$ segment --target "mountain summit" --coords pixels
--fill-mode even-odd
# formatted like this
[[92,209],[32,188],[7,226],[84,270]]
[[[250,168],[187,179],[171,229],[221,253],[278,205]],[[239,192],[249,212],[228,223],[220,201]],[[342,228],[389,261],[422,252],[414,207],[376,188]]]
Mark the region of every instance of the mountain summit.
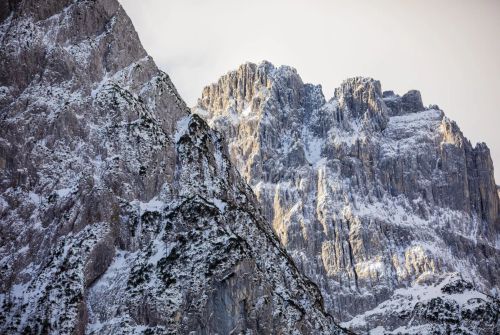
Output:
[[191,114],[166,74],[160,71],[142,47],[130,20],[116,0],[2,1],[0,9],[0,334],[227,334],[234,333],[293,334],[339,334],[344,332],[323,309],[321,294],[315,285],[299,272],[260,213],[255,197],[231,163],[223,139],[199,117]]
[[275,67],[267,61],[259,64],[247,63],[221,77],[217,82],[206,87],[193,111],[203,117],[216,129],[224,134],[232,161],[255,192],[265,215],[283,244],[303,272],[321,288],[328,311],[344,321],[346,326],[363,333],[370,330],[382,333],[491,333],[499,330],[500,234],[499,201],[489,150],[485,144],[471,145],[454,122],[448,119],[436,105],[424,107],[420,93],[414,90],[400,96],[391,91],[383,91],[379,81],[369,78],[355,77],[343,82],[330,100],[326,100],[319,85],[304,84],[296,70],[287,66]]

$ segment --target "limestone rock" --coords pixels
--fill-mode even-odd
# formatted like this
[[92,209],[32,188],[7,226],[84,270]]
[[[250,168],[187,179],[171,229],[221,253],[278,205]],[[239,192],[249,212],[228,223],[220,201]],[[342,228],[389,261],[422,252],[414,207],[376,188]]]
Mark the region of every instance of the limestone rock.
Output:
[[[266,62],[257,65],[248,63],[220,78],[218,82],[205,88],[193,111],[207,119],[212,126],[223,133],[228,143],[231,159],[257,195],[265,215],[283,244],[303,272],[321,288],[328,311],[361,333],[381,326],[388,332],[409,325],[410,317],[403,322],[378,319],[379,323],[363,322],[356,318],[367,317],[381,305],[397,301],[397,290],[413,287],[422,282],[428,289],[457,274],[474,285],[474,290],[488,294],[480,296],[488,306],[496,306],[491,297],[498,299],[500,276],[500,241],[499,198],[489,151],[485,144],[471,145],[454,122],[450,120],[435,105],[424,109],[419,91],[410,91],[401,97],[390,91],[383,92],[379,81],[368,78],[354,78],[344,81],[327,102],[319,86],[304,84],[295,70],[287,66],[275,67]],[[479,323],[463,320],[463,327],[471,332],[487,333],[499,325],[491,322],[484,329]],[[438,322],[424,317],[422,323]]]
[[418,112],[424,110],[424,108],[420,92],[416,90],[410,90],[410,91],[403,95],[402,98],[402,109],[405,111],[411,112],[413,113]]

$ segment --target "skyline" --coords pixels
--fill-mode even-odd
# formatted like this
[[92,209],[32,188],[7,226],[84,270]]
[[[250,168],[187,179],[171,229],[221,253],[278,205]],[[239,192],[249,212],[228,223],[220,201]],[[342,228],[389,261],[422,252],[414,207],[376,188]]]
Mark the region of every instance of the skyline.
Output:
[[[169,74],[180,93],[190,107],[194,105],[203,88],[243,63],[267,60],[277,66],[288,65],[296,68],[304,82],[322,85],[325,99],[332,98],[334,89],[345,79],[356,76],[371,77],[381,82],[383,90],[392,90],[401,95],[411,89],[421,90],[424,105],[436,104],[457,124],[472,143],[485,142],[490,149],[494,163],[500,164],[500,146],[497,127],[500,121],[496,99],[500,88],[500,64],[497,60],[500,50],[500,1],[484,0],[475,2],[443,0],[438,3],[427,1],[410,1],[403,3],[394,0],[349,2],[315,0],[307,2],[278,0],[273,2],[216,0],[208,2],[199,0],[167,1],[148,0],[144,1],[120,0],[131,19],[147,52],[152,55],[160,68]],[[495,175],[497,183],[500,179],[500,168],[496,168]]]

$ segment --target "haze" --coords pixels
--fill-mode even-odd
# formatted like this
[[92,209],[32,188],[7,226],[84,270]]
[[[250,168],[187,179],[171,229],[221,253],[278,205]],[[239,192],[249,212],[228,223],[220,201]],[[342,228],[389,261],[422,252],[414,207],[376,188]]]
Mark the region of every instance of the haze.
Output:
[[322,85],[326,99],[333,95],[333,90],[346,78],[356,76],[369,76],[381,81],[383,89],[403,94],[410,89],[420,89],[425,105],[438,104],[449,117],[457,122],[471,142],[485,141],[490,148],[496,169],[496,181],[500,183],[500,135],[498,128],[500,117],[498,100],[500,93],[500,1],[492,0],[468,1],[464,0],[418,1],[384,0],[380,1],[262,0],[247,1],[239,0],[120,0],[132,20],[145,48],[162,70],[168,73],[188,105],[194,105],[204,86],[217,80],[219,76],[247,61],[258,62],[265,59],[277,65],[285,64],[295,67],[304,81]]

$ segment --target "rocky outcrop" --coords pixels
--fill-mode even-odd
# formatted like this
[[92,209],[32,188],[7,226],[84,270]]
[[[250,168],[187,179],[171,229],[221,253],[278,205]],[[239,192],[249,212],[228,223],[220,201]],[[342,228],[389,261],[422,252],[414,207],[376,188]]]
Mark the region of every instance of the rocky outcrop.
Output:
[[[383,334],[465,334],[469,333],[494,334],[498,332],[498,317],[500,313],[500,301],[473,289],[473,284],[466,281],[457,274],[453,275],[444,278],[432,275],[421,278],[421,282],[417,283],[413,287],[397,289],[390,300],[384,302],[372,310],[357,316],[345,324],[348,327]],[[388,330],[385,325],[391,325],[392,330]]]
[[[384,91],[382,95],[384,100],[384,102],[389,109],[388,110],[390,116],[399,115],[407,113],[414,113],[425,110],[425,108],[423,104],[420,92],[416,90],[411,90],[405,94],[401,97],[397,95],[392,91]],[[439,109],[436,105],[436,107],[432,109]]]
[[[459,274],[477,290],[489,294],[482,296],[485,301],[498,294],[500,251],[499,201],[489,151],[485,144],[471,145],[454,122],[449,120],[436,105],[424,109],[419,91],[410,91],[401,97],[390,91],[383,92],[378,81],[368,78],[349,78],[336,90],[332,99],[326,101],[319,85],[304,84],[295,70],[287,66],[275,67],[266,61],[258,65],[248,63],[220,78],[218,82],[206,87],[193,111],[207,119],[211,125],[223,133],[228,143],[231,159],[255,192],[267,217],[281,241],[303,272],[321,287],[328,310],[344,321],[349,321],[394,298],[397,290],[414,287],[425,278],[432,278],[423,285],[438,285],[442,280]],[[378,324],[389,332],[405,325],[399,323]],[[475,322],[463,326],[473,332],[482,330]],[[364,333],[367,327],[354,329]],[[370,322],[372,329],[378,326]]]
[[166,74],[160,71],[142,47],[127,15],[116,0],[79,1],[65,0],[38,1],[6,1],[0,5],[0,266],[0,333],[57,334],[170,334],[174,333],[221,334],[248,332],[270,334],[311,333],[322,334],[343,332],[323,310],[321,294],[313,283],[301,275],[260,213],[255,197],[228,159],[228,152],[221,137],[199,117],[191,115]]

